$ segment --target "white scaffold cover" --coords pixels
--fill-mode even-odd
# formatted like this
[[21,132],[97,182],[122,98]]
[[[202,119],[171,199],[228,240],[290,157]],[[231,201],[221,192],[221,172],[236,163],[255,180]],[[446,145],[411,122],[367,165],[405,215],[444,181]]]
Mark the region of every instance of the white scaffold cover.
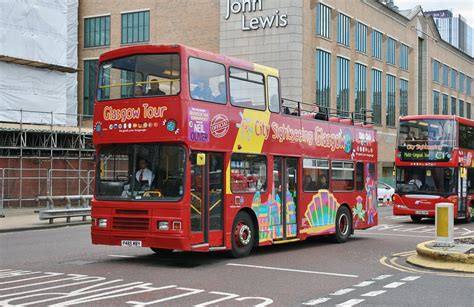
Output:
[[[78,66],[77,50],[78,44],[78,0],[0,0],[0,55],[74,68]],[[53,116],[53,123],[61,125],[77,125],[77,73],[71,74],[19,65],[4,63],[0,62],[0,115],[0,121],[17,122],[21,120],[25,123],[51,124],[51,116],[47,114],[40,114],[26,111],[36,111],[60,113]],[[22,117],[19,112],[5,110],[20,110],[24,110]]]

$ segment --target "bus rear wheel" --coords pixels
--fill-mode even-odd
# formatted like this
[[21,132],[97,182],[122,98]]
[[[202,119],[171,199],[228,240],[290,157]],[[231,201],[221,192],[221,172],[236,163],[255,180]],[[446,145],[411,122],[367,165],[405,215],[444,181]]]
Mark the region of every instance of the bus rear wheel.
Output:
[[352,233],[352,220],[350,210],[346,207],[345,206],[341,206],[338,211],[336,217],[336,232],[334,236],[334,240],[338,243],[343,243],[347,241]]
[[150,248],[156,255],[161,256],[168,256],[172,254],[173,250],[171,249],[154,248]]
[[238,258],[244,257],[249,255],[253,247],[255,240],[255,231],[254,224],[251,218],[247,213],[243,212],[239,212],[236,216],[233,223],[232,244],[231,253],[233,257]]
[[415,222],[419,223],[420,221],[421,223],[422,217],[420,216],[412,215],[410,216],[412,221]]

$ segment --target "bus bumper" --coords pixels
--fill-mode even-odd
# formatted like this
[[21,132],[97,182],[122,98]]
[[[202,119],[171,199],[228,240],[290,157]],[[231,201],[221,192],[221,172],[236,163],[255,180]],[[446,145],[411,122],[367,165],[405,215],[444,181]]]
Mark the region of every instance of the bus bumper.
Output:
[[155,235],[142,233],[142,234],[137,233],[137,234],[114,232],[113,233],[106,231],[92,229],[91,234],[92,243],[96,245],[105,245],[122,246],[122,241],[141,241],[141,247],[148,247],[188,251],[192,250],[189,244],[189,238],[187,237],[170,236],[153,234]]
[[421,209],[416,209],[408,208],[407,206],[399,204],[395,204],[393,207],[393,214],[397,216],[411,215],[418,216],[429,217],[434,218],[435,216],[435,210]]

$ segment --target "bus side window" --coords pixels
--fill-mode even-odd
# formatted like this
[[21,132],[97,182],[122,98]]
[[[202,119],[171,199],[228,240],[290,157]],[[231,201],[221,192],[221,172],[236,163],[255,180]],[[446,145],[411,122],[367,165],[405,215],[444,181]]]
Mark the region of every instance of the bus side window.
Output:
[[279,85],[279,81],[277,77],[272,76],[268,76],[268,91],[269,105],[269,109],[271,112],[278,113],[280,112],[280,100]]
[[364,189],[364,166],[363,162],[357,162],[356,165],[356,190],[359,191],[363,191]]
[[354,162],[346,161],[332,161],[331,169],[332,181],[331,179],[332,187],[332,191],[352,191],[354,188]]

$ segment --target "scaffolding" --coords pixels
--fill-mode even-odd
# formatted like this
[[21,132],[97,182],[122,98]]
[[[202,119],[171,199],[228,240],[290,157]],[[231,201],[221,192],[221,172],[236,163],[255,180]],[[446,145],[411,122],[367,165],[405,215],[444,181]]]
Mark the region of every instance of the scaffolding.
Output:
[[[25,205],[31,206],[36,203],[36,197],[68,194],[81,195],[90,194],[94,168],[94,148],[92,142],[92,117],[87,115],[32,111],[24,110],[6,110],[2,112],[13,112],[20,118],[19,122],[0,122],[0,215],[5,207],[21,207]],[[27,118],[36,115],[42,118],[48,117],[50,123],[34,124],[24,122],[25,114]],[[57,125],[57,118],[61,116],[62,122],[77,122],[77,126]]]

